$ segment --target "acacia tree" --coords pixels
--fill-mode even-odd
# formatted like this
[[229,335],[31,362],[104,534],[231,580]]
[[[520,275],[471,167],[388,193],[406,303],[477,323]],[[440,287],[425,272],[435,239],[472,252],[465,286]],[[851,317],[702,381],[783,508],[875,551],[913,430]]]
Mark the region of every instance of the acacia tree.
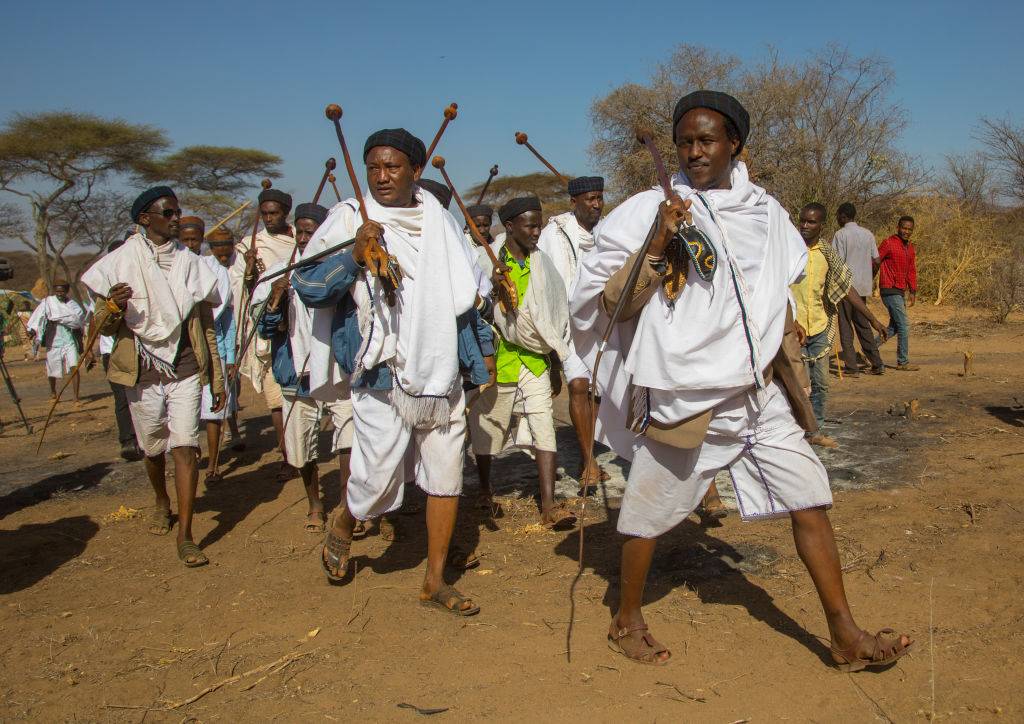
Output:
[[[530,195],[538,196],[546,216],[563,212],[569,208],[569,203],[566,186],[559,178],[549,173],[536,172],[531,174],[496,176],[488,188],[487,194],[483,201],[496,209],[506,202],[516,197]],[[477,198],[484,184],[479,183],[466,191],[464,197],[465,203],[469,204]]]
[[[112,191],[101,191],[91,195],[87,202],[71,197],[57,202],[52,210],[53,222],[50,237],[50,252],[55,262],[74,289],[85,270],[108,249],[111,243],[124,237],[125,232],[131,228],[132,224],[129,211],[132,199],[126,196]],[[78,261],[73,268],[68,264],[65,253],[72,245],[88,250],[88,256]]]
[[1000,175],[1001,191],[1015,203],[1024,203],[1024,127],[1015,126],[1009,119],[997,120],[982,117],[978,137],[986,147],[986,158],[993,164]]
[[664,157],[671,163],[676,156],[671,137],[671,115],[675,102],[688,92],[702,88],[727,91],[741,100],[751,115],[751,130],[744,153],[753,177],[793,212],[809,201],[819,201],[831,209],[847,199],[857,204],[862,218],[883,217],[899,199],[920,185],[924,177],[909,157],[894,146],[906,124],[905,112],[889,99],[895,78],[886,61],[875,57],[857,58],[839,46],[829,46],[800,63],[784,63],[771,49],[763,62],[745,69],[737,58],[695,46],[681,45],[645,84],[626,84],[594,102],[591,113],[595,131],[591,152],[621,195],[649,187],[654,181],[653,165],[645,151],[636,144],[634,129],[639,124],[650,128]]
[[[198,145],[185,147],[163,158],[151,161],[141,166],[138,176],[146,182],[168,182],[182,190],[182,202],[190,209],[207,217],[211,224],[222,218],[258,192],[260,181],[264,178],[278,178],[282,175],[279,169],[282,159],[276,155],[257,149]],[[249,223],[239,216],[236,228],[243,228],[243,223]]]
[[89,114],[63,111],[13,115],[0,132],[0,189],[26,200],[31,209],[32,229],[20,238],[35,252],[40,275],[48,284],[52,282],[55,261],[52,234],[55,206],[60,203],[64,209],[72,200],[85,205],[100,184],[115,175],[132,171],[168,145],[163,131],[147,125],[132,124],[118,119],[105,119]]

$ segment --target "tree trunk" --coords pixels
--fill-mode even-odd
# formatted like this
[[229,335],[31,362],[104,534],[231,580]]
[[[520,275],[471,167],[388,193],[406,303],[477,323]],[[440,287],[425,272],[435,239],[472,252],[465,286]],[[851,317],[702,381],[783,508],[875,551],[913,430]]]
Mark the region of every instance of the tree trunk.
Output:
[[47,247],[47,240],[49,220],[47,210],[38,204],[33,202],[32,208],[35,225],[33,240],[37,259],[37,265],[40,276],[44,281],[49,289],[52,285],[53,280],[50,259]]

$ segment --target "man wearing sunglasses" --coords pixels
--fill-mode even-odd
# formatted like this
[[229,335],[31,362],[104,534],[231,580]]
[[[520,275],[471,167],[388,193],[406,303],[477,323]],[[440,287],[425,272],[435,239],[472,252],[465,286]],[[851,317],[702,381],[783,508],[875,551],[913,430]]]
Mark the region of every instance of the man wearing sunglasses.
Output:
[[193,541],[191,524],[198,477],[199,423],[202,385],[212,386],[212,411],[219,411],[225,402],[223,373],[218,350],[212,309],[219,301],[217,279],[210,267],[178,241],[181,213],[174,190],[162,185],[141,193],[131,207],[131,218],[142,230],[129,237],[123,246],[99,260],[81,278],[96,297],[96,321],[101,333],[116,338],[107,369],[108,381],[125,386],[130,412],[156,502],[148,532],[164,536],[173,524],[165,477],[166,452],[170,451],[174,464],[178,516],[177,552],[186,567],[204,566],[209,560]]

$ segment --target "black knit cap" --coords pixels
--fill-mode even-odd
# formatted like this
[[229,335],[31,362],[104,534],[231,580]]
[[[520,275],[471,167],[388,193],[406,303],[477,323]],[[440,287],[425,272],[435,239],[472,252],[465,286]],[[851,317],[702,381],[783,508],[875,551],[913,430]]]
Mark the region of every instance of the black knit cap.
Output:
[[719,112],[733,122],[739,133],[739,146],[735,153],[739,154],[746,142],[750,128],[749,114],[737,99],[725,93],[715,91],[701,90],[690,93],[678,101],[673,112],[672,133],[675,141],[675,129],[680,119],[688,112],[696,108],[706,108]]
[[363,159],[364,163],[371,149],[380,146],[385,146],[393,148],[407,155],[414,167],[424,167],[426,160],[426,148],[422,141],[403,128],[395,129],[382,129],[370,135],[364,145]]
[[503,205],[498,212],[499,218],[502,224],[507,222],[524,213],[531,211],[541,212],[541,204],[539,200],[536,196],[526,196],[512,199]]
[[489,218],[493,217],[494,211],[490,205],[484,204],[468,206],[467,211],[469,216],[474,218],[481,216],[485,216]]
[[141,193],[134,201],[131,208],[131,217],[132,221],[137,223],[139,215],[147,210],[149,206],[159,199],[166,197],[177,199],[173,190],[167,186],[155,186]]
[[451,191],[446,184],[441,183],[435,180],[421,178],[417,183],[422,188],[430,192],[446,210],[449,207],[452,197]]
[[329,211],[319,204],[309,203],[302,203],[297,206],[295,210],[294,217],[295,221],[303,218],[313,220],[319,225],[327,218]]
[[272,188],[265,189],[258,195],[258,203],[261,204],[267,201],[271,201],[279,203],[284,208],[286,212],[291,209],[293,201],[290,195],[277,189]]
[[590,192],[603,192],[604,188],[604,181],[603,177],[597,176],[584,176],[571,179],[568,183],[568,195],[573,196]]

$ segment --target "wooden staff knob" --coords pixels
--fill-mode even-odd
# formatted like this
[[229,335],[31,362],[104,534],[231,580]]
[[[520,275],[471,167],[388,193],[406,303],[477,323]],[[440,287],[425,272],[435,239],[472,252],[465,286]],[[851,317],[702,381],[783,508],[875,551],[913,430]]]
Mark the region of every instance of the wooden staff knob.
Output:
[[440,169],[444,168],[445,164],[445,159],[439,155],[435,155],[432,160],[432,166],[435,168]]
[[637,141],[642,145],[649,141],[654,139],[654,135],[650,129],[645,126],[639,125],[635,127],[634,132]]
[[444,118],[450,121],[456,118],[457,114],[458,107],[457,103],[453,102],[443,111]]
[[325,114],[328,119],[332,121],[339,121],[342,116],[342,108],[336,104],[329,104],[325,110]]
[[489,170],[489,175],[493,177],[494,176],[498,175],[499,170],[497,164],[496,164]]
[[325,165],[327,170],[331,171],[335,169],[337,164],[335,158],[331,157],[326,161]]
[[526,144],[528,140],[527,134],[523,132],[517,131],[515,134],[515,140],[517,144],[522,145]]
[[266,178],[261,181],[261,185],[264,190],[270,189],[272,187],[272,183],[270,179]]

